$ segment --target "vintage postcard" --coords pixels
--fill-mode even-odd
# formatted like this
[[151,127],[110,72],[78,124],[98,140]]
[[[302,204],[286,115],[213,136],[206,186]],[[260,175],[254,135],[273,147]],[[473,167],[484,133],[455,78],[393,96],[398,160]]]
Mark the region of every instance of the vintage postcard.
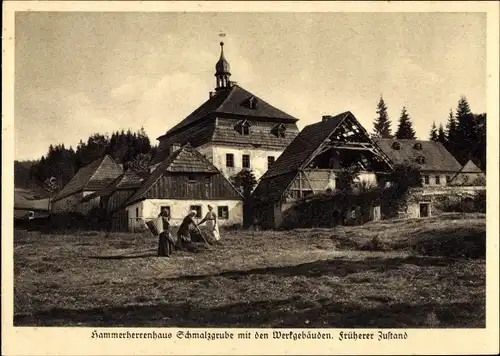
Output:
[[6,1],[3,14],[2,55],[2,353],[6,355],[118,355],[401,354],[495,354],[499,352],[498,273],[499,3],[493,2],[263,2]]

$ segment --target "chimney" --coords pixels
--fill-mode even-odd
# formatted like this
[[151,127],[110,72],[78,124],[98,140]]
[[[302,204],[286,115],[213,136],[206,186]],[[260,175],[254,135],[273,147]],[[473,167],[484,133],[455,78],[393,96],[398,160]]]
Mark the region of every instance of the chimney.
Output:
[[215,92],[214,91],[210,91],[209,94],[209,98],[212,98],[215,94]]
[[333,117],[330,115],[323,115],[322,118],[322,122],[326,122],[327,121],[331,118]]

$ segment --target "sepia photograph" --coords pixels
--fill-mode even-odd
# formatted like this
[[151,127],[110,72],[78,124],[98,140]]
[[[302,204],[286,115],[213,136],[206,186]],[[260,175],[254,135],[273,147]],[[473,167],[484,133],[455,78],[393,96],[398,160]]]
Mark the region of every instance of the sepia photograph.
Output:
[[98,338],[101,327],[168,328],[266,328],[278,333],[285,329],[343,329],[339,340],[357,338],[349,330],[380,329],[382,339],[408,339],[405,329],[486,329],[486,172],[499,166],[487,167],[487,139],[498,140],[487,129],[488,106],[487,19],[486,12],[413,12],[49,11],[16,11],[15,16],[13,119],[13,327],[87,327]]

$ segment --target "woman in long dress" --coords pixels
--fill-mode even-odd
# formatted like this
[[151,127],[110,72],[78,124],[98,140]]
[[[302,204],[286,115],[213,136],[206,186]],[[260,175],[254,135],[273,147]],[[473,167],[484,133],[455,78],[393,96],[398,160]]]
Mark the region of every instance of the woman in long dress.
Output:
[[170,228],[170,217],[168,211],[163,208],[159,215],[161,217],[162,221],[163,232],[159,234],[158,257],[169,257],[172,252],[173,252],[174,248],[172,241],[171,243]]
[[220,240],[220,235],[217,218],[217,214],[213,211],[213,207],[210,205],[208,205],[208,210],[209,210],[204,218],[205,219],[202,219],[198,225],[200,225],[206,222],[207,229],[206,229],[208,233],[209,233],[212,240],[212,241],[219,242]]

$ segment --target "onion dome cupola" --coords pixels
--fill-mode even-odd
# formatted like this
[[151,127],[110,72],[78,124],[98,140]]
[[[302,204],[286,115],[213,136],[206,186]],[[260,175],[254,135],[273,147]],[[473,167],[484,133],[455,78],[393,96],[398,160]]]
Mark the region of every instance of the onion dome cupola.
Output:
[[221,51],[220,58],[215,67],[217,72],[215,73],[216,79],[216,91],[221,89],[230,87],[230,81],[229,79],[231,74],[230,71],[230,67],[229,63],[224,56],[224,52],[223,49],[224,43],[220,41]]

